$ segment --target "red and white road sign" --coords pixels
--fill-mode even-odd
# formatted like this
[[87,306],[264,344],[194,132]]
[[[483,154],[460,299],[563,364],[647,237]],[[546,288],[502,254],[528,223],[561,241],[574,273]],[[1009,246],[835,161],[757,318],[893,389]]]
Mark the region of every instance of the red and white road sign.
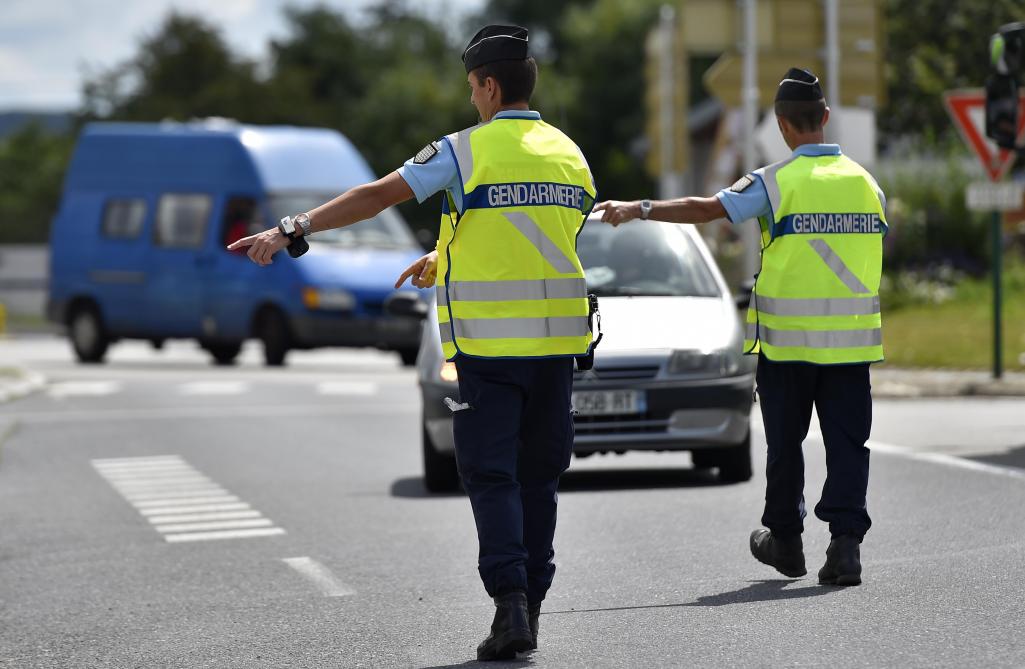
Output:
[[[1014,151],[1001,149],[991,140],[985,136],[985,91],[981,89],[962,89],[946,92],[944,96],[946,107],[966,144],[975,152],[992,181],[999,181],[1005,176],[1014,161]],[[1021,92],[1019,99],[1017,126],[1018,143],[1020,144],[1025,130],[1025,92]]]

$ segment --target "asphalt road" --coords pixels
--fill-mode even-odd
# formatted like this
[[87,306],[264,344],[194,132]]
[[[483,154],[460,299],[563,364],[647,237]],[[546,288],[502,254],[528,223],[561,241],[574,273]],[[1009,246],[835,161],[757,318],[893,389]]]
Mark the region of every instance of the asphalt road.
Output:
[[[362,351],[296,353],[283,371],[262,369],[256,351],[248,348],[239,367],[215,368],[190,344],[172,344],[158,353],[141,344],[116,347],[107,366],[76,367],[62,342],[41,339],[0,342],[0,364],[23,363],[49,376],[48,388],[0,410],[0,606],[0,667],[469,667],[493,611],[477,579],[474,527],[466,497],[427,495],[419,481],[419,401],[412,376],[391,355]],[[1018,577],[1025,558],[1025,468],[1025,400],[877,401],[870,508],[875,523],[862,548],[865,584],[856,588],[818,587],[814,578],[828,540],[824,525],[809,517],[805,539],[810,575],[788,580],[750,558],[746,536],[757,526],[765,479],[725,487],[689,467],[688,455],[661,454],[595,457],[575,462],[563,485],[557,543],[559,573],[541,619],[540,650],[508,665],[546,667],[811,666],[852,667],[1025,666],[1023,587]],[[197,541],[185,503],[163,509],[169,485],[198,507],[220,504],[222,538]],[[812,436],[807,445],[809,506],[825,476],[821,444]],[[756,471],[763,467],[764,443],[756,420]]]

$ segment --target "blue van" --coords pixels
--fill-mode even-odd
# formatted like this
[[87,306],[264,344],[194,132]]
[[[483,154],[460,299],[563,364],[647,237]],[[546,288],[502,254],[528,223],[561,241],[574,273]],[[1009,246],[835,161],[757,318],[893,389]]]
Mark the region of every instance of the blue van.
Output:
[[225,245],[243,236],[267,229],[284,216],[306,211],[357,185],[375,179],[366,161],[343,135],[328,129],[251,126],[220,120],[184,124],[96,123],[85,126],[66,174],[62,200],[51,231],[51,278],[47,317],[66,328],[75,352],[81,362],[102,362],[109,344],[124,337],[151,340],[157,348],[168,338],[196,338],[218,364],[231,364],[247,337],[261,340],[267,365],[283,365],[288,350],[332,346],[374,347],[397,351],[406,365],[414,363],[422,325],[415,319],[390,316],[384,308],[398,274],[423,253],[405,222],[392,210],[353,226],[311,235],[309,252],[295,261],[282,251],[271,266],[260,268],[240,252],[228,252]]

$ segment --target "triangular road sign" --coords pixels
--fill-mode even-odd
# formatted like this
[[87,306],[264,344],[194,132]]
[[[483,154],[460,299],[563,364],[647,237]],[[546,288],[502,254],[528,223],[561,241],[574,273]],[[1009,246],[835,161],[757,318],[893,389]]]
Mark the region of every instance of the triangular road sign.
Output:
[[[976,153],[991,180],[998,181],[1004,177],[1011,166],[1015,155],[1013,151],[997,147],[995,143],[985,136],[985,91],[981,89],[964,89],[946,92],[944,96],[946,107],[966,144]],[[1020,94],[1017,124],[1018,142],[1021,143],[1023,131],[1025,131],[1025,92]]]

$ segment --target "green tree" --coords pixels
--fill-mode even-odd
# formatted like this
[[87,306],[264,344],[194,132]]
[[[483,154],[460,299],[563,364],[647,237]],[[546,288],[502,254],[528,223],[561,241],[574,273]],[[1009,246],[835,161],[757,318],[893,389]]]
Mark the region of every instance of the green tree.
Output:
[[141,42],[136,55],[130,60],[101,73],[84,85],[84,112],[87,117],[139,121],[154,121],[168,118],[178,120],[216,116],[261,123],[273,114],[267,89],[256,77],[256,64],[233,55],[217,29],[199,18],[171,12],[156,33]]
[[47,133],[38,123],[30,123],[0,142],[0,243],[39,243],[48,240],[50,224],[58,207],[64,171],[70,156],[73,142],[70,136]]
[[1005,23],[1025,20],[1025,0],[993,0],[953,3],[946,0],[885,0],[885,74],[888,102],[879,117],[880,128],[884,135],[893,138],[907,135],[934,138],[953,135],[954,129],[943,107],[942,94],[947,89],[982,87],[989,73],[988,43],[990,35]]

